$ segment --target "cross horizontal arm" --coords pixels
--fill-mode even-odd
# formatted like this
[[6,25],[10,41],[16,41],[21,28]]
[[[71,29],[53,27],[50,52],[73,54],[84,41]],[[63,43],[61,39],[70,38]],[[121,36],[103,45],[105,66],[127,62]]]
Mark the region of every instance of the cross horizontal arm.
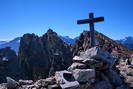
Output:
[[85,24],[89,23],[98,22],[104,21],[104,17],[99,17],[90,19],[79,20],[78,19],[77,24]]

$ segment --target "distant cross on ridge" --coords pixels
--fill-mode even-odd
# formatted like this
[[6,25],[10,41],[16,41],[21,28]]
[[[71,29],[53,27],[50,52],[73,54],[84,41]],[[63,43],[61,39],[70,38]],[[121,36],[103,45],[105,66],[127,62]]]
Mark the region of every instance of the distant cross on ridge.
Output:
[[91,43],[90,41],[91,47],[97,46],[96,45],[95,41],[96,43],[95,38],[94,24],[95,22],[99,22],[104,21],[104,17],[100,17],[94,18],[94,14],[92,13],[89,14],[89,19],[78,20],[77,23],[78,24],[85,24],[89,23],[90,27],[90,31]]

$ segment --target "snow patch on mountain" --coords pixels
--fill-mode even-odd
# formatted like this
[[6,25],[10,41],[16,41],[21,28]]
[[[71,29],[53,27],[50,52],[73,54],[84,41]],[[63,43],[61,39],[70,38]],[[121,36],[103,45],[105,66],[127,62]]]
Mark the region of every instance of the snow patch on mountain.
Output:
[[20,43],[20,39],[22,38],[18,37],[12,40],[7,42],[5,40],[5,42],[0,44],[0,48],[11,47],[11,49],[13,49],[17,54],[18,52]]
[[[19,48],[21,37],[18,37],[12,40],[7,42],[8,41],[0,41],[0,48],[11,47],[11,49],[13,49],[17,54],[19,50]],[[79,37],[77,37],[73,39],[68,36],[59,36],[64,42],[70,44],[74,44],[75,42],[78,38]]]

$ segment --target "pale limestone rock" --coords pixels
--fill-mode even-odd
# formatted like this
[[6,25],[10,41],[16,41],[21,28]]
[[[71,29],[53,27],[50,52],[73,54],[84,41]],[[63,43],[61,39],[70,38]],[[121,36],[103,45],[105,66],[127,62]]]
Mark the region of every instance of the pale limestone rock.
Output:
[[74,70],[75,69],[81,69],[86,68],[86,65],[82,63],[79,63],[75,62],[67,69],[70,71]]
[[94,47],[92,48],[91,48],[85,51],[85,53],[81,56],[88,58],[86,57],[102,60],[100,61],[108,62],[106,63],[110,64],[111,68],[113,66],[116,60],[117,59],[114,59],[112,55],[109,53],[103,50],[98,47]]
[[55,73],[55,77],[57,84],[58,85],[63,89],[69,89],[67,88],[73,89],[77,89],[75,88],[79,87],[79,83],[76,81],[75,80],[71,72],[65,71],[58,71]]
[[17,86],[17,82],[13,79],[9,77],[6,77],[7,83],[7,88],[10,89],[14,88],[15,89]]
[[72,71],[73,73],[74,78],[79,82],[91,82],[89,83],[94,82],[95,77],[96,73],[95,75],[95,70],[93,69],[76,69]]
[[84,58],[83,58],[79,56],[74,56],[73,59],[74,63],[76,60],[76,62],[80,62],[84,61]]

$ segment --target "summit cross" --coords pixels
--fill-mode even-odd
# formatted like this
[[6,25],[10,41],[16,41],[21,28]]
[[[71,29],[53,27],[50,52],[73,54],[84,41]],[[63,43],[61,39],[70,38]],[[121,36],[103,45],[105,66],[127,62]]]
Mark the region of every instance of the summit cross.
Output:
[[104,17],[98,17],[94,18],[94,14],[93,13],[89,13],[89,19],[78,20],[77,23],[78,24],[89,24],[90,26],[90,39],[91,37],[90,43],[91,47],[92,47],[96,46],[95,35],[94,24],[95,22],[99,22],[104,21]]

